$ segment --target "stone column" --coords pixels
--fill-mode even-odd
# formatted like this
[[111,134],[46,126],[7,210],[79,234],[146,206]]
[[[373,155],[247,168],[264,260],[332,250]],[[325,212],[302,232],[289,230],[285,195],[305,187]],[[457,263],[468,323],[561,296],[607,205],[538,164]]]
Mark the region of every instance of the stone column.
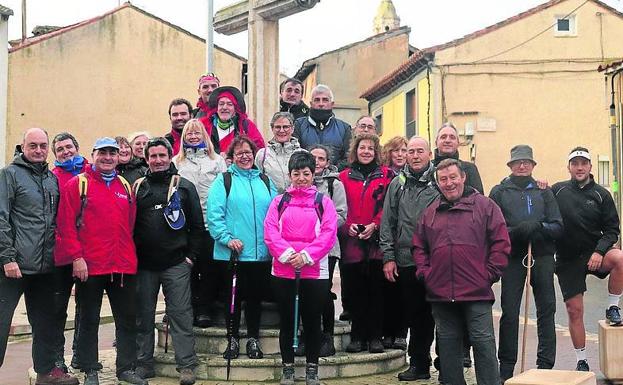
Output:
[[255,122],[267,141],[272,137],[270,130],[269,123],[273,114],[278,111],[279,61],[279,25],[278,20],[267,20],[259,15],[255,7],[258,0],[252,0],[249,8],[248,29],[249,42],[248,65],[248,101],[247,111],[250,118]]
[[0,167],[4,167],[6,163],[7,151],[7,103],[8,81],[8,23],[9,15],[3,15],[0,16],[0,47],[3,47],[0,51],[0,144]]

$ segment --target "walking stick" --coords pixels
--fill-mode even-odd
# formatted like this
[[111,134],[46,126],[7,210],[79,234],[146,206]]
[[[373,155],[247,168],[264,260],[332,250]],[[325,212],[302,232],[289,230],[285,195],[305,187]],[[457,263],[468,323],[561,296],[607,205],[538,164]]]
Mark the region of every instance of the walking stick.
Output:
[[232,272],[232,277],[231,300],[230,305],[229,318],[227,328],[227,349],[228,355],[227,360],[226,375],[227,381],[229,381],[231,368],[231,342],[233,335],[233,321],[235,310],[235,300],[236,296],[237,276],[238,254],[236,251],[232,250],[230,257],[230,260]]
[[167,353],[168,351],[168,344],[169,326],[169,321],[167,316],[166,318],[166,313],[163,321],[165,328],[165,339],[164,352]]
[[294,330],[293,341],[292,348],[297,349],[299,345],[298,335],[299,317],[299,297],[300,275],[300,269],[295,269],[295,286],[296,294],[295,292],[294,313]]
[[527,330],[530,293],[531,269],[534,263],[532,255],[531,242],[528,245],[528,249],[527,254],[524,258],[523,264],[527,269],[525,288],[524,320],[522,340],[521,363],[520,368],[520,372],[525,372],[526,350]]

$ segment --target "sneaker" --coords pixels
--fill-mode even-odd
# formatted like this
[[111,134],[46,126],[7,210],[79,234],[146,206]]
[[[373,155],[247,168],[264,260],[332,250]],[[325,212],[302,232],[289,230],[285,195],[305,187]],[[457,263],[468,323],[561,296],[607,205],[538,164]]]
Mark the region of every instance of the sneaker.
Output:
[[235,359],[239,357],[239,352],[240,348],[239,345],[239,341],[238,339],[234,337],[230,337],[230,339],[228,345],[223,353],[223,358],[226,359]]
[[66,373],[60,368],[55,366],[49,373],[45,374],[37,374],[35,385],[79,385],[79,382],[77,378]]
[[252,338],[249,338],[246,344],[246,352],[247,356],[251,359],[259,359],[263,358],[263,353],[260,347],[259,339],[255,338],[251,337]]
[[391,348],[398,349],[405,351],[407,350],[407,343],[406,338],[396,338]]
[[99,385],[99,383],[98,372],[94,370],[89,370],[91,371],[86,372],[84,381],[83,385]]
[[134,370],[127,370],[117,375],[117,378],[120,383],[132,384],[137,385],[148,385],[148,381],[142,378],[139,375],[138,376]]
[[153,368],[144,366],[137,366],[135,370],[135,373],[139,376],[144,379],[153,378],[156,376]]
[[384,337],[382,341],[383,347],[386,349],[390,349],[392,348],[394,343],[394,339],[391,337]]
[[345,350],[350,353],[357,353],[363,351],[365,348],[365,343],[361,341],[355,340],[351,340],[349,344],[347,346]]
[[284,364],[282,368],[282,374],[280,382],[280,385],[294,385],[295,383],[295,371],[294,364]]
[[590,371],[589,365],[587,361],[588,360],[580,360],[577,362],[576,371],[582,371],[586,372]]
[[321,345],[319,351],[319,357],[325,357],[332,356],[336,354],[336,352],[332,335],[327,333],[323,333]]
[[192,369],[190,368],[182,368],[184,369],[180,369],[180,382],[179,380],[180,385],[192,385],[196,382],[196,377]]
[[349,311],[348,310],[344,310],[339,316],[339,320],[342,321],[349,321],[351,320],[351,316]]
[[211,318],[209,315],[205,314],[199,314],[194,317],[193,322],[193,326],[200,328],[206,328],[211,327],[213,323]]
[[620,309],[618,306],[612,305],[606,311],[606,319],[608,323],[612,326],[621,326],[622,324],[622,319],[620,313]]
[[294,351],[295,356],[299,356],[300,357],[305,356],[305,344],[301,337],[300,339],[299,337],[299,342],[298,346]]
[[410,365],[408,369],[398,374],[399,381],[410,381],[430,379],[431,378],[429,370],[423,371],[418,371],[414,365]]
[[306,368],[306,376],[305,374],[306,385],[320,385],[320,382],[318,376],[318,364],[307,363]]
[[384,348],[382,343],[380,339],[372,339],[369,343],[368,351],[371,353],[382,353],[384,352]]

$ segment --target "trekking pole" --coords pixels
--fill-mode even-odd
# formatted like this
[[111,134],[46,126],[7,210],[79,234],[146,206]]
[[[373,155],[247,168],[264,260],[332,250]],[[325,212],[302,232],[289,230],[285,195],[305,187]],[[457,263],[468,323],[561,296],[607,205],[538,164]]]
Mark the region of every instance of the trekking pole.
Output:
[[526,352],[527,331],[528,321],[528,317],[530,294],[531,269],[534,264],[532,254],[531,241],[528,245],[528,249],[527,254],[523,259],[522,264],[526,267],[527,271],[525,285],[525,293],[524,316],[524,320],[522,340],[521,360],[520,371],[522,374],[525,370]]
[[297,349],[299,345],[298,335],[299,317],[299,297],[300,275],[300,269],[295,269],[295,286],[296,294],[295,292],[294,311],[294,328],[293,341],[292,348]]
[[231,368],[231,342],[233,335],[233,321],[235,310],[235,300],[236,296],[237,276],[238,253],[232,249],[230,257],[230,260],[232,272],[232,277],[231,300],[230,305],[229,318],[227,326],[227,349],[228,355],[227,360],[226,375],[227,381],[229,381]]
[[163,320],[163,321],[165,329],[165,339],[164,352],[167,353],[168,351],[168,343],[169,327],[169,323],[168,318],[165,313],[165,316]]

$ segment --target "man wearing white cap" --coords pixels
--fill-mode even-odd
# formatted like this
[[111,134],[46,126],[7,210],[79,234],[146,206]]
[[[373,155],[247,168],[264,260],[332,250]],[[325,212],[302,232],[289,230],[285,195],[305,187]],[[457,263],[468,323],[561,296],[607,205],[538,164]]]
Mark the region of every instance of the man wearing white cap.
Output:
[[595,182],[591,173],[591,157],[587,148],[575,147],[568,156],[568,169],[571,176],[570,180],[557,183],[552,188],[557,200],[564,223],[564,235],[558,242],[558,252],[556,264],[556,272],[566,306],[569,319],[569,330],[578,361],[576,370],[588,372],[589,366],[586,358],[583,298],[583,294],[586,290],[586,275],[591,274],[603,279],[610,275],[608,282],[608,296],[606,310],[606,319],[611,325],[618,326],[622,325],[619,302],[623,288],[623,254],[620,249],[615,247],[618,240],[619,228],[619,219],[613,199],[607,190]]

